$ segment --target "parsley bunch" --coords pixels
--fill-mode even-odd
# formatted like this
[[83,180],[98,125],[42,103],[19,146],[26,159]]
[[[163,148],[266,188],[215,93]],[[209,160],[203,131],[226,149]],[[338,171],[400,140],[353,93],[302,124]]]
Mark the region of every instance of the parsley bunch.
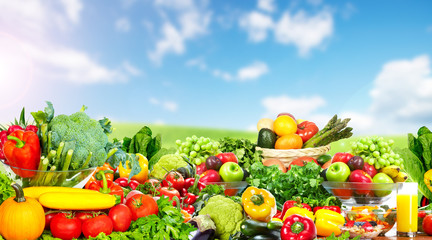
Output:
[[321,184],[324,180],[320,175],[321,167],[314,163],[310,162],[304,166],[299,166],[293,165],[291,169],[285,173],[281,172],[277,166],[265,166],[260,162],[258,163],[254,163],[251,167],[250,175],[246,180],[251,185],[260,188],[264,188],[270,191],[275,197],[278,203],[282,204],[286,201],[300,197],[303,203],[309,204],[312,208],[318,206],[323,206],[328,199],[331,205],[341,206],[341,202],[335,198],[323,188]]

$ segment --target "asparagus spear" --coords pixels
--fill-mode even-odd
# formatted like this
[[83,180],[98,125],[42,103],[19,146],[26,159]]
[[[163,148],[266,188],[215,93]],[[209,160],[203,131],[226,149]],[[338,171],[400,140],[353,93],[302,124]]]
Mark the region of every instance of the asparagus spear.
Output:
[[306,148],[317,147],[327,145],[335,141],[352,136],[352,127],[346,127],[351,118],[349,118],[342,120],[337,118],[337,115],[334,115],[332,119],[328,122],[326,126],[304,144],[302,148]]

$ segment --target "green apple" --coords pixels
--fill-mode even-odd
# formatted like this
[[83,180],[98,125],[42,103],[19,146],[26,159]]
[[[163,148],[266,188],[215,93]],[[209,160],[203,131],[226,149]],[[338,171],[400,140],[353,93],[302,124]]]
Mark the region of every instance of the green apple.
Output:
[[344,182],[347,180],[351,173],[350,169],[347,164],[346,164],[342,162],[337,162],[330,165],[327,170],[326,175],[327,180],[330,181]]
[[232,162],[227,162],[223,164],[219,170],[219,174],[223,181],[225,182],[229,182],[242,181],[244,175],[244,171],[243,170],[239,165],[239,164]]
[[[388,195],[391,194],[393,186],[389,184],[379,184],[375,186],[374,187],[374,192],[375,196],[379,197],[383,197]],[[372,182],[375,183],[394,183],[394,182],[391,177],[386,174],[381,172],[382,173],[378,173],[373,177]]]

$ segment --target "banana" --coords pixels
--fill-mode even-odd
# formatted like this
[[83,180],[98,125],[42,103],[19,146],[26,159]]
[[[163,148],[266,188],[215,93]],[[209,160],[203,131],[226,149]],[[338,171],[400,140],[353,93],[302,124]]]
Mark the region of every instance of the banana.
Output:
[[396,177],[392,178],[394,182],[405,182],[407,180],[408,176],[407,174],[403,172],[399,172]]
[[382,172],[386,174],[392,178],[395,178],[397,176],[400,171],[400,167],[396,165],[391,165],[380,169],[380,172]]

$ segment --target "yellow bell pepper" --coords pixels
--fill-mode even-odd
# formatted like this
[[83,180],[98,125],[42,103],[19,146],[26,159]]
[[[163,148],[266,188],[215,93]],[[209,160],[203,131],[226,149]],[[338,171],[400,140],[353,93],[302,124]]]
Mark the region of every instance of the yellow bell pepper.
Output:
[[251,186],[244,191],[242,195],[242,202],[244,210],[248,215],[252,219],[259,221],[265,222],[269,222],[274,215],[276,214],[277,210],[275,197],[268,191],[264,189],[261,189]]
[[[137,174],[131,177],[132,180],[136,180],[140,183],[144,183],[148,178],[148,161],[146,157],[139,153],[136,153],[135,156],[138,157],[138,161],[140,168],[141,166],[141,171]],[[122,163],[119,164],[119,169],[118,167],[120,177],[130,178],[129,177],[130,173],[132,169],[131,169],[129,160],[127,160],[125,165],[127,167],[123,167]],[[129,156],[133,157],[133,154]]]
[[285,219],[294,214],[296,214],[300,215],[304,217],[308,217],[313,220],[315,219],[314,213],[304,208],[300,207],[292,207],[288,209],[283,217],[283,221],[285,221]]
[[343,225],[345,223],[345,219],[344,218],[341,214],[331,210],[325,209],[321,209],[317,211],[316,211],[315,215],[316,219],[315,225],[317,229],[317,235],[325,237],[331,236],[333,232],[336,236],[341,235],[341,231],[339,226]]

